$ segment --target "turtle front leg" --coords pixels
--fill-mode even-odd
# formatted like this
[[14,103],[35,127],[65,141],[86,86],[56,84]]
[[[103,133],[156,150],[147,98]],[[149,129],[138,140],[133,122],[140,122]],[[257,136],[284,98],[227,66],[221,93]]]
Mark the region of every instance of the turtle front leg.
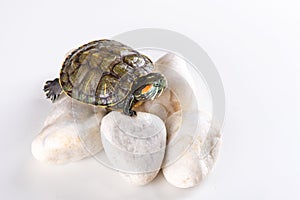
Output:
[[62,92],[62,89],[59,83],[59,79],[57,78],[51,81],[47,81],[44,86],[44,89],[43,89],[46,94],[46,97],[51,99],[52,102],[54,102],[59,96]]
[[136,114],[137,116],[136,111],[132,110],[133,105],[136,103],[136,102],[135,98],[133,94],[130,95],[126,98],[124,103],[123,112],[124,114],[133,117],[131,116],[136,116]]

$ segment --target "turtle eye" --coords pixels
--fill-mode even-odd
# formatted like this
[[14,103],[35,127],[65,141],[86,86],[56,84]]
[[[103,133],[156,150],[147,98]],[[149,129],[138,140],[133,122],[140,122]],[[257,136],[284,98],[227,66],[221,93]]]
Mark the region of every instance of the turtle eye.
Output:
[[153,86],[155,87],[159,87],[161,85],[158,83],[154,83]]
[[130,55],[128,55],[124,57],[124,62],[131,66],[136,67],[141,67],[145,65],[145,61],[144,58],[138,55],[134,54]]

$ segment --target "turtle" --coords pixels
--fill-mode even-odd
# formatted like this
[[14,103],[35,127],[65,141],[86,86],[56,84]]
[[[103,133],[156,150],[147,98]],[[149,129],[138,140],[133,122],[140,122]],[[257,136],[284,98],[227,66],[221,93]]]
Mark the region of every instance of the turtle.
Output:
[[109,111],[119,111],[128,116],[135,116],[136,112],[133,109],[134,105],[143,102],[156,99],[161,95],[167,86],[167,80],[163,74],[154,72],[154,64],[148,57],[129,47],[115,40],[102,39],[90,42],[79,47],[68,54],[64,61],[58,78],[46,82],[44,86],[44,90],[46,97],[51,99],[52,103],[56,101],[61,93],[64,93],[70,97],[83,103],[105,108]]

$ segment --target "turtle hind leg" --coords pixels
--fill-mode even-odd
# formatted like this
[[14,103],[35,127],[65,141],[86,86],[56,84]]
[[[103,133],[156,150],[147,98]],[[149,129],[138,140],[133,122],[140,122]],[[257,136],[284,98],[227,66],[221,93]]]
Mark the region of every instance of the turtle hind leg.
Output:
[[59,96],[62,92],[62,89],[59,83],[59,79],[57,78],[51,81],[47,81],[44,86],[44,89],[43,89],[46,94],[46,97],[51,99],[52,102],[54,102]]

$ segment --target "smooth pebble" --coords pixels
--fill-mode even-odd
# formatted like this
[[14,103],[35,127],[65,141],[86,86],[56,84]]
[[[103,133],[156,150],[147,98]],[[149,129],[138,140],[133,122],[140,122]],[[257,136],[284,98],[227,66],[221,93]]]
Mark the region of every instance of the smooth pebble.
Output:
[[[164,167],[162,171],[167,181],[174,186],[181,188],[186,188],[193,187],[199,184],[209,173],[212,169],[216,160],[218,155],[221,142],[221,137],[220,130],[217,125],[212,123],[210,115],[204,112],[199,112],[199,129],[197,129],[197,133],[194,137],[186,136],[184,137],[192,142],[191,143],[190,147],[176,160],[172,163]],[[177,134],[170,131],[168,134]],[[176,128],[174,131],[178,131]]]
[[72,161],[76,161],[93,155],[97,153],[103,149],[100,132],[99,133],[101,119],[107,112],[103,109],[81,103],[63,94],[62,94],[60,98],[55,102],[53,108],[44,123],[44,127],[32,142],[31,149],[33,155],[37,160],[48,163],[55,164],[67,163]]
[[142,112],[137,112],[137,116],[133,117],[128,116],[116,111],[112,111],[103,118],[101,128],[101,133],[103,145],[106,154],[113,167],[122,174],[122,175],[127,181],[136,185],[143,185],[148,183],[153,180],[160,169],[165,154],[166,136],[166,130],[163,121],[155,115]]

